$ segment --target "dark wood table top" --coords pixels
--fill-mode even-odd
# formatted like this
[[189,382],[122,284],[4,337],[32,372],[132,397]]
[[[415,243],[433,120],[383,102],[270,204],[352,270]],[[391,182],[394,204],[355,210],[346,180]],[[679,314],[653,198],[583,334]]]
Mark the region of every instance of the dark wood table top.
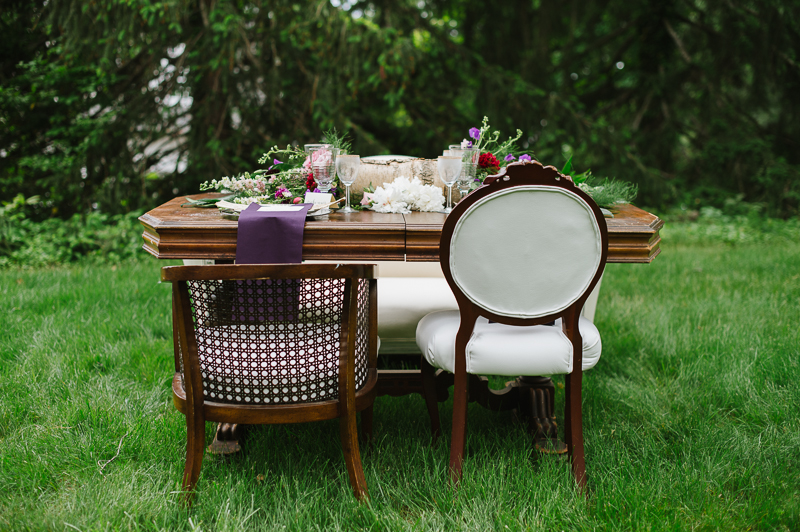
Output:
[[[437,261],[440,234],[446,215],[439,213],[382,214],[369,211],[362,211],[349,214],[334,212],[327,216],[306,221],[302,257],[309,260],[369,260],[422,262]],[[144,250],[160,259],[203,259],[234,260],[236,255],[237,221],[224,219],[217,209],[182,208],[181,204],[186,203],[186,196],[180,196],[154,209],[138,218],[144,227]],[[607,219],[609,235],[609,249],[608,262],[649,263],[660,253],[660,230],[664,222],[657,217],[632,205],[620,205],[614,209],[615,218]],[[191,198],[212,197],[215,194],[198,194]]]

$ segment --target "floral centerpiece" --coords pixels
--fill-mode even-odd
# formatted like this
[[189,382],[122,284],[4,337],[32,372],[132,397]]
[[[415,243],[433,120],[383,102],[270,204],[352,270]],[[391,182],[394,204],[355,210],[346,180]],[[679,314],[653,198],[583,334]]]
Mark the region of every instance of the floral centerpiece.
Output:
[[[276,145],[259,159],[259,164],[271,164],[268,168],[242,173],[234,177],[224,177],[202,183],[200,187],[202,191],[213,190],[231,193],[225,198],[217,198],[208,200],[188,200],[196,206],[212,206],[221,199],[234,203],[247,205],[255,202],[263,204],[278,203],[302,203],[306,191],[319,192],[312,168],[312,161],[304,150],[297,146],[288,145],[283,150]],[[335,129],[324,133],[323,142],[344,151],[349,151],[351,146],[346,134],[341,136]],[[319,150],[313,153],[313,158],[330,156],[329,150]],[[335,180],[330,191],[336,198],[339,194]]]
[[424,212],[434,212],[441,211],[444,206],[444,196],[440,187],[424,184],[416,177],[410,178],[400,175],[391,182],[378,187],[372,192],[365,190],[362,204],[377,212],[388,213],[409,213],[412,209]]
[[[510,137],[504,142],[499,142],[500,132],[492,130],[485,116],[480,128],[472,127],[469,131],[470,139],[464,139],[461,144],[463,148],[477,148],[480,152],[473,190],[482,184],[486,177],[498,173],[501,168],[516,160],[525,161],[532,161],[532,155],[525,153],[517,155],[516,143],[522,135],[522,131],[517,128],[515,137]],[[575,172],[571,156],[559,172],[570,177],[576,185],[589,195],[599,206],[608,208],[616,204],[629,203],[635,198],[637,191],[636,185],[611,178],[598,179],[594,177],[589,169],[581,173]]]
[[[493,130],[489,124],[488,117],[484,117],[480,128],[472,127],[469,131],[470,139],[464,139],[460,145],[464,148],[476,148],[480,154],[477,167],[474,188],[482,184],[485,178],[498,172],[500,168],[517,159],[516,152],[516,143],[522,135],[522,131],[517,128],[515,137],[509,137],[504,143],[499,141],[501,131]],[[531,156],[527,154],[520,154],[518,160],[531,160]]]

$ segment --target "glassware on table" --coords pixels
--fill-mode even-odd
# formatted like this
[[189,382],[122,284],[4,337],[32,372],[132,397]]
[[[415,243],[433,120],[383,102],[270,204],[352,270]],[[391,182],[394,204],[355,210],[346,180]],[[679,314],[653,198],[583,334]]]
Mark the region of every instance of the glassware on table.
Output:
[[316,144],[305,144],[304,146],[304,150],[308,155],[312,149],[317,148],[324,146],[326,146],[326,144],[322,143],[318,143]]
[[440,212],[449,213],[452,211],[452,186],[457,180],[461,173],[462,163],[462,156],[439,156],[437,160],[437,165],[438,175],[448,188],[447,205],[445,209]]
[[320,192],[327,193],[330,191],[336,172],[336,160],[339,150],[329,143],[309,148],[309,155],[311,163],[311,169]]
[[475,148],[469,148],[462,150],[462,170],[458,180],[458,187],[462,198],[467,195],[475,179],[477,167],[479,160],[479,151]]
[[359,155],[351,155],[339,154],[336,159],[336,172],[341,182],[345,185],[346,195],[345,206],[339,211],[345,213],[355,212],[350,206],[350,187],[356,179],[359,169],[361,163]]

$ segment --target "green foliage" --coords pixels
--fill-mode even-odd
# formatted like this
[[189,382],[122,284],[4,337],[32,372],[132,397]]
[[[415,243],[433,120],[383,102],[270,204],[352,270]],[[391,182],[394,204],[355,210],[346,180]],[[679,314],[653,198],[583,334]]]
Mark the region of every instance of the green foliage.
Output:
[[37,197],[25,199],[19,194],[10,204],[0,207],[0,268],[12,266],[41,266],[65,263],[83,260],[95,263],[116,262],[141,256],[141,226],[137,220],[142,211],[113,215],[93,211],[86,214],[76,214],[67,219],[51,218],[41,221],[31,217],[34,208],[39,202]]
[[663,233],[672,242],[690,245],[713,245],[723,243],[729,245],[736,245],[756,243],[767,243],[780,246],[800,241],[800,219],[794,218],[783,220],[765,216],[763,205],[742,202],[742,196],[726,199],[721,209],[711,206],[704,206],[697,210],[689,210],[684,207],[675,209],[665,215],[666,223]]
[[745,201],[763,203],[768,215],[793,216],[800,207],[800,104],[796,96],[800,87],[800,4],[768,0],[748,2],[591,2],[587,0],[494,3],[465,0],[377,2],[354,0],[335,8],[328,0],[301,3],[289,1],[136,0],[128,2],[40,1],[8,1],[0,14],[4,32],[0,64],[0,198],[42,196],[38,218],[88,212],[95,203],[102,212],[123,212],[151,206],[177,195],[195,192],[203,181],[251,170],[267,146],[316,142],[331,128],[353,132],[352,150],[362,155],[397,152],[432,158],[487,116],[499,131],[522,130],[520,150],[533,151],[542,162],[559,166],[573,155],[602,174],[639,184],[640,202],[660,208],[698,201],[721,209],[725,199],[743,193]]
[[347,132],[343,133],[339,133],[335,127],[323,133],[322,139],[325,144],[330,144],[335,148],[340,150],[339,154],[352,154],[352,141],[349,134]]
[[637,186],[631,183],[625,182],[610,178],[606,178],[602,180],[591,178],[591,175],[589,180],[579,184],[579,187],[587,193],[600,206],[606,208],[611,208],[617,204],[632,203],[637,195]]

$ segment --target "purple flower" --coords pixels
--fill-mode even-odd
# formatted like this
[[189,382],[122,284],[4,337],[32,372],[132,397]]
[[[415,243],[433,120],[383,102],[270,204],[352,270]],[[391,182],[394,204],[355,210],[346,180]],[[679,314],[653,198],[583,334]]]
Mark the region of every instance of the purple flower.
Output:
[[519,157],[519,161],[531,161],[532,159],[530,155],[524,154],[520,156]]
[[510,162],[514,160],[515,160],[515,156],[511,155],[513,154],[509,154],[505,156],[504,159],[506,162]]
[[480,139],[481,133],[479,129],[474,127],[469,129],[469,136],[477,141]]
[[321,192],[319,188],[315,188],[312,192],[316,193],[320,193]]
[[277,165],[282,164],[284,163],[276,159],[274,159],[274,165]]
[[278,199],[282,199],[291,198],[292,194],[287,188],[283,187],[279,187],[276,191],[275,194],[275,198]]

